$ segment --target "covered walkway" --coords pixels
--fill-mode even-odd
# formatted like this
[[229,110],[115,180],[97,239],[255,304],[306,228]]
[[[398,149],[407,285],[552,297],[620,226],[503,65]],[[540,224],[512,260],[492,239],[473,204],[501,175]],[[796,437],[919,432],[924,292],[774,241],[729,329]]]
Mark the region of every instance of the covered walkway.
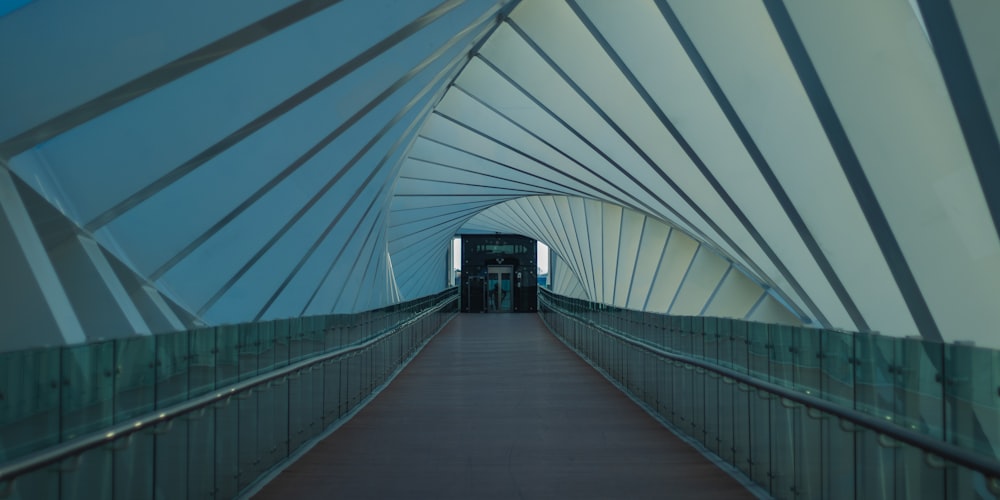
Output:
[[655,421],[549,333],[536,315],[485,315],[465,314],[457,316],[398,377],[393,383],[354,418],[316,446],[267,485],[255,498],[618,498],[732,498],[750,495],[741,485]]
[[[337,426],[342,426],[259,493],[292,498],[730,497],[748,493],[653,420],[571,352],[574,348],[672,426],[775,498],[941,499],[1000,498],[1000,56],[1000,1],[364,0],[176,0],[169,2],[0,0],[0,111],[0,500],[232,499],[248,496],[258,479]],[[511,310],[536,310],[555,338],[531,316],[460,316],[457,268],[465,290],[510,284]],[[494,240],[471,249],[454,241],[486,235],[533,239],[550,250],[530,255]],[[401,378],[372,398],[399,371]]]

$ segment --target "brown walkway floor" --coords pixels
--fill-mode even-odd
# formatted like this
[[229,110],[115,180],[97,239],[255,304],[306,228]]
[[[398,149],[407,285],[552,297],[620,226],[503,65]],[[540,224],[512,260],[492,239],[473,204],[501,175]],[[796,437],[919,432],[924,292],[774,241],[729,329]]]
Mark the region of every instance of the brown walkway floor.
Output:
[[738,483],[670,433],[557,340],[534,314],[462,314],[455,318],[398,377],[389,387],[349,422],[279,475],[254,498],[264,499],[337,498],[407,499],[698,498],[743,498],[751,495]]

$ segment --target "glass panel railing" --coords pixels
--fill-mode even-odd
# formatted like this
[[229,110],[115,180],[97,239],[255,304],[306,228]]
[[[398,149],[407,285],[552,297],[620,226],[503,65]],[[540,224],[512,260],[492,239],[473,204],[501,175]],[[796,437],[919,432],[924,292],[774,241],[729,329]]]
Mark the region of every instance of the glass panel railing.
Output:
[[700,442],[777,498],[995,498],[1000,492],[1000,463],[996,452],[1000,443],[1000,351],[963,344],[944,344],[921,339],[757,323],[734,319],[661,315],[624,310],[541,291],[539,312],[552,331],[677,429]]
[[156,339],[150,336],[119,339],[114,341],[114,411],[114,422],[120,422],[151,411],[156,407],[156,382],[157,364],[162,364],[163,360],[158,360],[156,354]]
[[455,288],[435,295],[373,312],[223,326],[48,349],[0,353],[0,493],[9,498],[228,498],[246,490],[260,475],[359,407],[458,310]]
[[27,351],[0,353],[0,430],[0,462],[8,460],[58,443],[60,438],[60,418],[61,350],[35,349]]
[[191,335],[187,332],[176,332],[154,336],[155,341],[156,359],[155,404],[156,408],[164,408],[188,399],[190,394],[191,380],[189,376],[192,359],[190,347]]
[[[952,443],[984,455],[991,455],[1000,444],[1000,352],[981,349],[969,344],[952,344],[945,347],[946,375],[943,380],[945,402],[950,412],[945,414],[947,439]],[[981,475],[967,469],[949,470],[949,492],[973,497],[981,494],[991,483]]]
[[114,373],[116,369],[114,340],[68,347],[63,350],[60,369],[60,404],[61,440],[68,440],[110,426],[114,421]]

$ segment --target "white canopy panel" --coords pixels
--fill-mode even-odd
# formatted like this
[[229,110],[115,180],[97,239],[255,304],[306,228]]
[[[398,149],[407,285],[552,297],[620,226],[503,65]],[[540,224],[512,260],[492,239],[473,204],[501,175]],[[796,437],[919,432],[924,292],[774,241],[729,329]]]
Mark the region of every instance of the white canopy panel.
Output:
[[[545,196],[520,198],[495,206],[476,215],[465,224],[464,230],[517,233],[542,241],[557,255],[556,270],[551,273],[558,293],[632,309],[682,315],[707,315],[789,324],[802,323],[784,307],[760,307],[777,301],[766,290],[717,254],[683,232],[657,219],[633,210],[597,200]],[[583,209],[573,215],[574,225],[565,225],[560,207],[571,210],[571,204]],[[603,257],[597,259],[589,249],[601,248]]]
[[[999,346],[1000,298],[1000,59],[995,57],[1000,9],[995,3],[922,0],[810,2],[734,2],[663,0],[271,0],[122,5],[95,0],[83,8],[63,0],[37,0],[0,15],[0,131],[0,163],[75,223],[84,242],[91,240],[200,321],[212,324],[372,308],[439,291],[450,274],[445,256],[452,237],[463,227],[513,231],[536,237],[556,248],[558,265],[571,272],[555,280],[564,292],[631,308],[745,317],[759,310],[778,321]],[[42,288],[71,286],[35,273]],[[20,213],[13,198],[3,216]]]

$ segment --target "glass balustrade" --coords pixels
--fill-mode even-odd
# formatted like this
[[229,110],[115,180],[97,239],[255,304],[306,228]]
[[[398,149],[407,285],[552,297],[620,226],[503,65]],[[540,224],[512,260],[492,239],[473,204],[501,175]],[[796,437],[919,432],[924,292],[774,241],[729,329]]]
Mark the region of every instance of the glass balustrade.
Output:
[[[0,498],[227,498],[237,496],[267,471],[353,411],[456,311],[458,306],[454,290],[374,311],[224,326],[56,348],[0,353],[0,468],[158,412],[287,370],[288,374],[169,419],[15,478],[0,479]],[[964,344],[942,344],[916,339],[748,322],[737,319],[671,316],[627,310],[542,292],[539,310],[552,331],[664,419],[778,498],[994,498],[999,490],[995,479],[838,417],[684,361],[695,360],[822,400],[965,449],[994,462],[1000,438],[1000,360],[997,351]]]
[[696,440],[777,498],[995,498],[999,491],[997,481],[869,429],[725,377],[711,371],[656,354],[656,350],[698,360],[830,402],[977,453],[995,462],[1000,445],[1000,357],[996,350],[961,344],[945,344],[918,339],[749,322],[737,319],[671,316],[635,311],[560,296],[542,290],[539,310],[552,331],[679,431]]
[[0,468],[65,447],[120,424],[176,407],[243,382],[251,383],[281,369],[308,366],[177,417],[158,421],[121,439],[108,437],[107,443],[21,476],[0,478],[0,498],[26,499],[47,498],[72,499],[233,498],[281,461],[358,407],[458,310],[456,288],[439,294],[363,313],[296,318],[208,328],[61,347],[0,353]]

